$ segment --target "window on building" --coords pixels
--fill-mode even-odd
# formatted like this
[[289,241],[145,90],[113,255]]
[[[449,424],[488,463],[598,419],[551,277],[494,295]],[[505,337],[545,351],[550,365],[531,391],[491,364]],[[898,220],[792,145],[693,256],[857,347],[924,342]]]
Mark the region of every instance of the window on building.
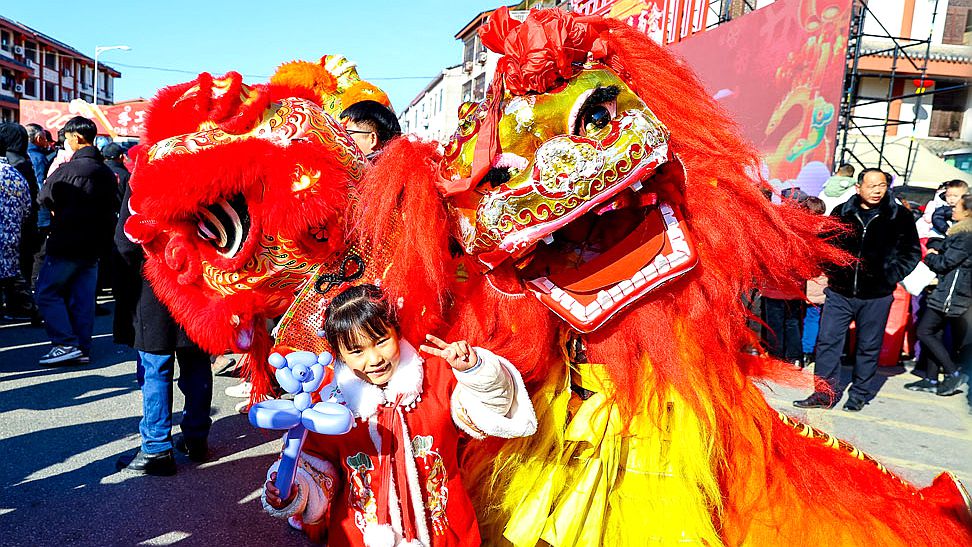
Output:
[[61,101],[66,102],[70,102],[72,98],[72,94],[71,91],[65,88],[61,88]]
[[0,89],[4,90],[9,92],[13,90],[15,83],[15,78],[13,72],[5,69],[0,72]]
[[25,58],[36,63],[38,59],[37,45],[36,42],[29,41],[25,41],[24,45],[25,51]]
[[438,95],[438,108],[437,112],[441,112],[442,110],[442,106],[444,94],[443,93],[444,89],[440,89]]
[[58,101],[57,88],[54,83],[50,82],[45,82],[44,87],[44,95],[43,100],[52,101]]
[[461,100],[463,103],[467,102],[472,101],[472,81],[468,81],[462,85],[462,89]]
[[[961,132],[962,124],[969,96],[968,89],[957,89],[950,91],[935,93],[931,99],[932,106],[929,122],[929,137],[959,138]],[[936,81],[936,87],[951,87],[961,82]]]
[[6,30],[2,30],[0,33],[0,49],[8,52],[12,51],[13,45],[12,37],[12,33]]
[[73,74],[73,63],[71,58],[67,57],[62,57],[61,62],[62,60],[62,75],[66,77],[71,77]]
[[942,41],[944,44],[963,45],[969,45],[968,39],[970,28],[970,19],[972,15],[972,1],[968,0],[949,0],[945,16],[944,28]]
[[44,54],[44,61],[45,67],[55,70],[57,69],[57,57],[56,52],[52,51],[46,51]]
[[35,78],[29,78],[24,81],[24,95],[31,97],[37,97],[37,90],[38,80]]
[[85,93],[80,96],[83,100],[89,103],[93,103],[93,96],[90,94]]
[[475,101],[480,101],[484,99],[485,95],[485,74],[480,74],[475,80],[473,96]]
[[464,45],[463,62],[470,62],[474,60],[476,45],[478,41],[477,37],[474,35],[464,40]]

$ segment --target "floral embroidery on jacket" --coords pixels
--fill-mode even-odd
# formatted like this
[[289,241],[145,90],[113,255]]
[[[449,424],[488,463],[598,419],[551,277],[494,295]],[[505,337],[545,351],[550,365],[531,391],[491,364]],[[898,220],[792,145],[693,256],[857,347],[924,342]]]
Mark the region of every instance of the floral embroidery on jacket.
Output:
[[448,528],[448,521],[446,513],[446,508],[448,500],[448,489],[446,485],[448,478],[447,472],[441,456],[433,447],[434,440],[432,436],[415,436],[412,441],[413,453],[418,464],[422,466],[426,473],[427,478],[426,483],[427,500],[426,505],[435,535],[443,535]]
[[349,505],[354,512],[354,520],[356,525],[363,534],[368,524],[377,524],[377,505],[372,487],[371,472],[375,469],[371,458],[366,454],[359,452],[353,456],[347,457],[345,462],[348,468],[349,484]]

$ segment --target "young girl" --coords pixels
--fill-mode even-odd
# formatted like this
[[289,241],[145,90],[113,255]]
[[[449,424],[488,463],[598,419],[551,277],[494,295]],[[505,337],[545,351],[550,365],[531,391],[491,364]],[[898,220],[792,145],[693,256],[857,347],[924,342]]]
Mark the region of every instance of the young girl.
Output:
[[274,516],[293,518],[313,540],[327,540],[329,545],[399,546],[480,545],[478,527],[472,507],[459,477],[457,447],[461,432],[477,439],[490,435],[508,438],[531,435],[536,429],[536,416],[517,370],[506,360],[464,341],[447,343],[431,335],[419,349],[431,357],[425,362],[408,342],[400,338],[396,315],[379,288],[369,284],[347,289],[334,298],[327,310],[323,332],[336,354],[333,383],[322,391],[322,399],[346,405],[355,416],[355,427],[346,435],[338,437],[308,436],[294,485],[289,496],[273,486],[277,464],[270,468],[263,498],[265,508]]

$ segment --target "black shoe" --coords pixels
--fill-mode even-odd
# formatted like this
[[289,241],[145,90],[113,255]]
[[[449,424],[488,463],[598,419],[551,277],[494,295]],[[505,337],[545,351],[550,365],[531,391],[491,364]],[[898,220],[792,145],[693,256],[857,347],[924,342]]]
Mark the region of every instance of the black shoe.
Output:
[[175,448],[180,452],[187,455],[191,461],[199,463],[206,462],[209,456],[208,442],[206,438],[188,438],[183,435],[175,439]]
[[820,408],[825,409],[832,409],[835,405],[834,400],[827,394],[819,392],[815,392],[804,400],[793,401],[795,407],[807,409],[816,409]]
[[904,385],[904,388],[913,391],[924,392],[937,393],[939,388],[939,383],[926,378],[924,378],[918,381],[909,383]]
[[861,399],[851,397],[843,406],[843,410],[851,412],[860,412],[867,403],[867,402]]
[[940,383],[937,392],[938,396],[950,396],[961,392],[960,388],[967,382],[969,378],[967,374],[962,373],[958,375],[946,375],[945,379]]
[[812,353],[803,353],[802,367],[808,367],[815,363],[815,355]]
[[140,475],[169,476],[176,474],[176,466],[172,450],[168,450],[157,454],[148,454],[140,450],[132,458],[124,456],[117,461],[116,468],[125,473]]

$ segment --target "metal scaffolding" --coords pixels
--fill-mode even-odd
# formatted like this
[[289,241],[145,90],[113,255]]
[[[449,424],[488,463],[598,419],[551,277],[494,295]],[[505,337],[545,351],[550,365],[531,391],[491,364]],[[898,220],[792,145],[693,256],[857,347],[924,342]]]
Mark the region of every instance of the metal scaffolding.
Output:
[[[912,135],[915,131],[923,99],[928,95],[953,91],[967,87],[968,83],[930,90],[919,89],[917,93],[903,93],[903,88],[895,85],[906,78],[924,82],[927,75],[936,16],[938,11],[939,0],[935,0],[928,37],[922,38],[900,37],[889,31],[868,6],[866,0],[856,0],[848,34],[847,49],[847,67],[839,111],[838,128],[838,147],[836,151],[836,165],[852,162],[864,165],[852,147],[848,145],[848,137],[851,133],[867,142],[865,150],[878,152],[877,168],[884,169],[908,182],[917,154],[917,142],[909,138],[906,164],[897,166],[886,161],[884,152],[889,129],[910,126]],[[859,67],[861,57],[891,54],[891,68],[889,73],[862,73]],[[886,92],[878,96],[861,95],[861,78],[866,77],[887,80]],[[902,100],[915,98],[914,108],[916,115],[907,120],[900,118],[900,109],[895,116],[892,106]],[[881,117],[858,114],[856,109],[876,104],[885,104],[885,115]],[[865,32],[865,20],[869,18],[876,23],[880,30],[877,34]],[[866,38],[876,39],[871,43],[879,43],[883,49],[863,48]],[[868,131],[879,127],[881,132]]]

